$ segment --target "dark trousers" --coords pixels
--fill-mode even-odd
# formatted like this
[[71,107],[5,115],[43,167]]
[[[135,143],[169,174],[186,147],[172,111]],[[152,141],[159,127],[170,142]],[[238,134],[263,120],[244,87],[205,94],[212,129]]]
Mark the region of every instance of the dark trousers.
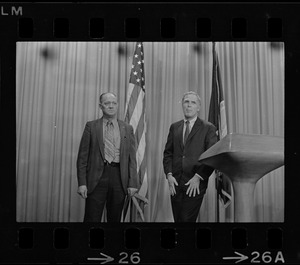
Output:
[[103,173],[99,182],[91,194],[88,194],[86,201],[85,210],[84,222],[101,222],[103,210],[106,203],[107,217],[107,222],[120,222],[125,198],[125,193],[121,183],[120,168],[119,166],[112,166],[106,163]]
[[205,193],[207,188],[207,184],[202,182],[200,182],[200,195],[196,194],[195,197],[189,197],[186,193],[188,186],[184,186],[185,182],[180,181],[178,186],[176,186],[176,194],[173,196],[171,196],[171,201],[174,220],[176,222],[196,222]]

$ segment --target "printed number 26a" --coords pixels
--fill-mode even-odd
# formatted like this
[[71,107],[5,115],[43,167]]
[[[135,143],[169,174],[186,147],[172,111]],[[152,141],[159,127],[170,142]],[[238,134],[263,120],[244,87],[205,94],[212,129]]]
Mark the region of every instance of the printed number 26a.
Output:
[[[272,259],[271,252],[267,251],[263,253],[262,252],[261,259],[263,263],[271,263],[273,261]],[[260,253],[256,251],[255,251],[250,254],[254,257],[251,259],[251,263],[260,263]],[[281,263],[285,263],[285,261],[283,257],[283,255],[281,251],[279,251],[274,259],[274,263],[281,262]]]
[[[139,252],[135,252],[130,255],[129,259],[132,264],[136,264],[140,263],[140,261]],[[125,264],[129,263],[127,259],[128,257],[128,253],[124,252],[122,252],[120,253],[121,259],[119,261],[120,264]]]

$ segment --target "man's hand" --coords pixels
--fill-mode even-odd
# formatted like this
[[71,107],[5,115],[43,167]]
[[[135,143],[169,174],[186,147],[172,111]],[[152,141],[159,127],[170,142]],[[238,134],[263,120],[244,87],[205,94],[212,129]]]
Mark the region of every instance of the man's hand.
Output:
[[168,181],[169,185],[170,192],[172,196],[176,194],[175,184],[177,187],[178,185],[178,184],[176,180],[172,175],[170,172],[167,176]]
[[84,199],[88,198],[87,197],[87,187],[86,185],[82,185],[78,187],[78,189],[77,193]]
[[128,195],[131,197],[139,190],[136,188],[127,188]]
[[184,185],[189,185],[188,189],[187,190],[186,195],[190,196],[189,197],[193,196],[194,197],[197,195],[195,194],[200,194],[200,188],[199,190],[200,183],[200,179],[203,180],[203,179],[200,175],[196,174]]

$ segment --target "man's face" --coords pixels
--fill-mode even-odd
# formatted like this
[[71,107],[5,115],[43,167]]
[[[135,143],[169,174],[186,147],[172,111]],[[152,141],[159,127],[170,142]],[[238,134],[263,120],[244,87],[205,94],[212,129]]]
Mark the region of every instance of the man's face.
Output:
[[185,96],[182,103],[183,113],[186,119],[191,119],[197,116],[198,112],[199,110],[200,112],[200,103],[196,95],[190,94],[189,94]]
[[113,118],[114,117],[116,116],[118,108],[118,103],[116,97],[112,94],[108,93],[104,95],[103,95],[100,103],[100,107],[103,112],[104,116]]

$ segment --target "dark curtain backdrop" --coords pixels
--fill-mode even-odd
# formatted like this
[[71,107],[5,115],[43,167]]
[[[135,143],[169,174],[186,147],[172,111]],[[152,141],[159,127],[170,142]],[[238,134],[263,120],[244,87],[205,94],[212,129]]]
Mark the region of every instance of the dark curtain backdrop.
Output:
[[[118,118],[124,119],[125,104],[134,47],[135,43],[115,42],[17,42],[16,95],[17,158],[16,163],[17,207],[17,222],[81,222],[84,214],[84,201],[77,193],[76,162],[79,143],[86,121],[101,117],[102,113],[98,107],[99,95],[107,90],[117,94],[119,102]],[[145,209],[145,219],[149,222],[172,222],[169,192],[162,165],[163,152],[170,124],[182,118],[181,99],[184,92],[191,90],[197,92],[203,100],[199,117],[207,120],[212,82],[212,42],[201,43],[181,42],[176,43],[156,42],[144,42],[144,49],[146,93],[147,147],[147,165],[149,204]],[[263,134],[284,137],[284,47],[282,43],[251,42],[217,42],[216,47],[219,58],[224,92],[228,129],[229,133]],[[255,194],[255,210],[258,222],[284,222],[284,166],[266,175],[257,184]],[[197,221],[204,222],[216,222],[216,196],[212,177]],[[226,210],[221,206],[221,221],[231,222],[234,212],[233,203]]]

